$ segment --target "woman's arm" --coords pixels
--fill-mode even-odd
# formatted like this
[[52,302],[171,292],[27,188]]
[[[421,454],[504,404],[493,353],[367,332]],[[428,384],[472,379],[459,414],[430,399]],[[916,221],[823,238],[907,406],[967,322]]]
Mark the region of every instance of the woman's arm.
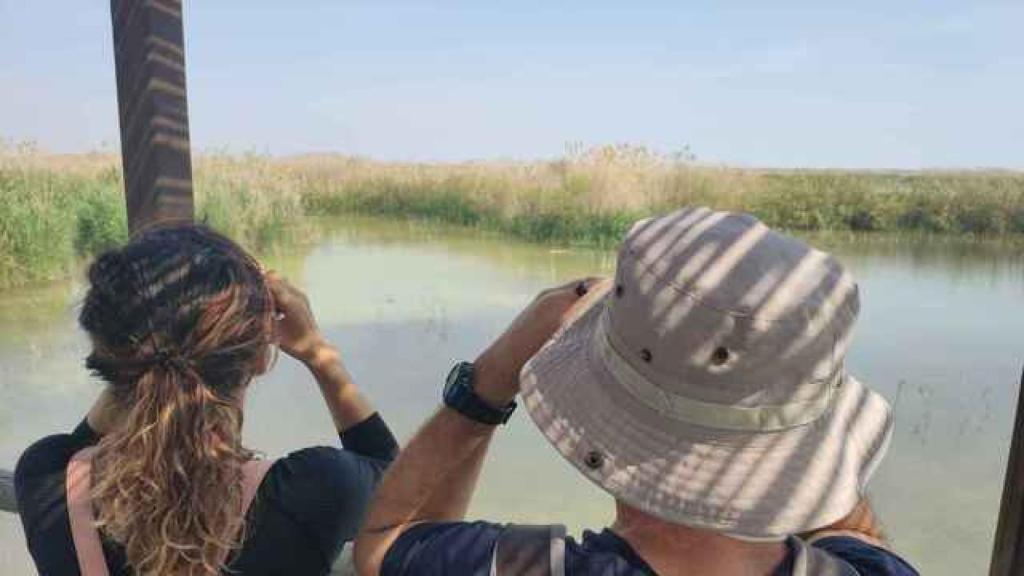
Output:
[[305,364],[316,380],[339,433],[343,433],[354,425],[364,421],[375,412],[369,401],[359,391],[343,363],[339,351],[325,341],[321,346]]
[[273,272],[268,272],[267,278],[274,300],[276,318],[277,342],[282,351],[303,363],[315,377],[338,432],[342,433],[373,415],[374,411],[368,400],[358,390],[342,361],[339,351],[325,339],[319,329],[305,294]]

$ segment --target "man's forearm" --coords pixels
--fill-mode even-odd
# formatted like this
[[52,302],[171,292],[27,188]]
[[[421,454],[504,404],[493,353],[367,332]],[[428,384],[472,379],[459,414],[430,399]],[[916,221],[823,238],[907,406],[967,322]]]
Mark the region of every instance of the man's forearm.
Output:
[[[360,575],[378,575],[385,555],[396,539],[414,523],[426,521],[454,521],[463,519],[473,493],[495,428],[475,422],[449,408],[443,408],[434,414],[409,443],[389,469],[375,495],[355,547],[355,560]],[[477,359],[474,366],[473,390],[482,401],[497,409],[506,406],[519,392],[519,374],[524,364],[564,323],[571,309],[587,291],[585,282],[574,282],[541,293]]]
[[383,557],[394,541],[411,525],[425,521],[453,521],[463,519],[474,490],[494,428],[473,422],[449,408],[441,408],[427,422],[407,445],[385,475],[375,495],[356,546],[356,561],[361,574],[378,574]]

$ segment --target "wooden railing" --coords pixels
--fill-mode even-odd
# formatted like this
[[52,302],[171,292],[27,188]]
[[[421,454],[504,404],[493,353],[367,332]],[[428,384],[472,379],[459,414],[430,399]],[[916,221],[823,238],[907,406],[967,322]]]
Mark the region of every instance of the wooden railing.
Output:
[[0,511],[17,513],[17,505],[15,495],[13,479],[13,474],[9,471],[0,469]]

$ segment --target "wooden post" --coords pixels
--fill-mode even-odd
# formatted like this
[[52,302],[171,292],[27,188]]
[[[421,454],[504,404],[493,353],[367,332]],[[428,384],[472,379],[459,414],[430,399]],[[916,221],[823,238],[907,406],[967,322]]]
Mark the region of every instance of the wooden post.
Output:
[[990,571],[990,576],[1018,576],[1024,573],[1024,373],[1022,373],[1021,383],[1018,393],[1018,402],[1010,449]]
[[134,232],[147,224],[160,220],[191,220],[194,214],[185,75],[184,35],[181,0],[111,0],[111,8],[123,167],[129,229]]

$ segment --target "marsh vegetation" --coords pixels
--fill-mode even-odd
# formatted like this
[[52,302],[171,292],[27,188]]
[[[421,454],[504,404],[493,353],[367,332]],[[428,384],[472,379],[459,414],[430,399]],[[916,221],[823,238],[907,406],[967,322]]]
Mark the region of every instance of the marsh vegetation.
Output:
[[[636,147],[610,146],[568,152],[561,160],[531,162],[391,163],[341,156],[309,156],[278,158],[250,155],[200,155],[194,169],[198,217],[259,251],[277,243],[304,239],[316,232],[312,217],[348,214],[365,214],[419,218],[501,232],[528,241],[599,246],[613,245],[634,219],[690,203],[751,212],[773,226],[800,231],[892,232],[1014,242],[1024,239],[1024,173],[995,171],[872,172],[740,169],[695,163],[689,155],[664,156]],[[77,261],[127,238],[119,158],[109,154],[62,156],[9,146],[0,150],[0,287],[22,285],[67,275]]]

